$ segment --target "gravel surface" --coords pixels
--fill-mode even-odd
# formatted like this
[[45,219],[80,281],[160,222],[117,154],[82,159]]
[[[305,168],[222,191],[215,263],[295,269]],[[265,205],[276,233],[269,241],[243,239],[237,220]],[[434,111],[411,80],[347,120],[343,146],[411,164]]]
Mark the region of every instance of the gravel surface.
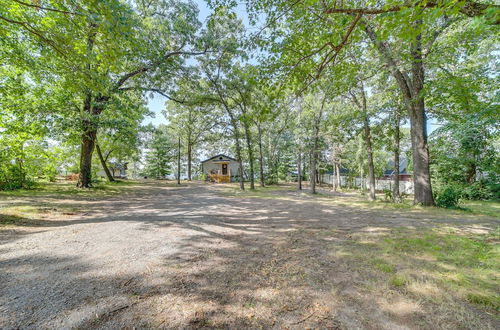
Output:
[[[283,193],[286,198],[234,198],[220,193],[215,185],[196,184],[180,187],[151,184],[137,193],[95,201],[73,201],[80,204],[88,204],[88,212],[20,229],[7,229],[0,234],[0,328],[118,328],[134,326],[138,328],[271,327],[304,328],[310,321],[315,328],[357,328],[367,324],[359,312],[365,305],[338,299],[324,288],[320,278],[316,275],[318,282],[301,283],[298,269],[306,273],[319,263],[307,264],[308,259],[330,260],[322,256],[322,248],[304,234],[308,230],[326,230],[333,224],[338,235],[330,241],[347,239],[351,233],[371,228],[389,227],[413,224],[416,219],[396,213],[390,217],[370,210],[348,207],[324,207],[292,192]],[[337,272],[324,275],[348,294],[352,293],[357,274],[350,273],[344,264],[324,264],[324,270]],[[392,319],[374,308],[368,315],[385,328],[407,328],[397,323],[405,320]],[[427,225],[441,220],[430,217],[419,219],[418,225]],[[300,260],[292,258],[295,251],[302,256]]]

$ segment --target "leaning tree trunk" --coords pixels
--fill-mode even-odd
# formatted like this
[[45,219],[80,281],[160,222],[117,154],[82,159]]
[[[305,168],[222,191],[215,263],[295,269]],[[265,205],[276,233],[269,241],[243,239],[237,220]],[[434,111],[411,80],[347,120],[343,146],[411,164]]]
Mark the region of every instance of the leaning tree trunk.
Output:
[[399,109],[396,108],[395,119],[394,150],[394,175],[393,198],[393,202],[399,202],[400,200],[399,178],[400,174],[400,116]]
[[255,185],[254,178],[255,174],[254,173],[254,158],[253,151],[251,143],[251,136],[249,127],[247,122],[243,121],[244,130],[245,134],[247,149],[249,159],[250,175],[250,189],[253,190],[255,189]]
[[262,132],[261,127],[259,122],[258,127],[258,134],[259,138],[258,142],[259,146],[259,161],[260,181],[260,186],[263,187],[265,186],[264,170],[263,161],[262,139]]
[[113,177],[113,176],[109,170],[109,169],[103,156],[99,145],[97,142],[95,145],[98,156],[100,160],[102,166],[107,177],[109,182],[115,182],[115,180]]

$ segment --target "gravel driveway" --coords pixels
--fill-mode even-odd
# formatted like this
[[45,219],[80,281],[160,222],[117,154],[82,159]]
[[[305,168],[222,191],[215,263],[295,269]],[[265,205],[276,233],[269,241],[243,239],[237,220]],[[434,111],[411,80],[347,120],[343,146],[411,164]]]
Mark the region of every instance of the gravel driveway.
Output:
[[[373,211],[350,207],[327,207],[291,193],[282,198],[235,198],[220,193],[214,185],[194,184],[178,187],[151,184],[136,194],[95,201],[72,201],[88,204],[89,212],[20,230],[6,230],[0,237],[0,328],[118,328],[134,326],[138,328],[275,327],[302,328],[308,325],[323,328],[351,328],[364,327],[372,322],[372,328],[405,328],[408,321],[392,318],[375,306],[368,305],[346,298],[357,294],[356,274],[349,271],[349,266],[327,256],[325,250],[308,233],[335,229],[336,235],[330,238],[328,244],[340,244],[355,232],[379,228],[414,224],[415,219],[410,216],[400,217],[396,212],[391,216]],[[419,225],[427,225],[440,220],[431,217],[419,219]],[[326,290],[325,280],[336,287],[337,291]]]

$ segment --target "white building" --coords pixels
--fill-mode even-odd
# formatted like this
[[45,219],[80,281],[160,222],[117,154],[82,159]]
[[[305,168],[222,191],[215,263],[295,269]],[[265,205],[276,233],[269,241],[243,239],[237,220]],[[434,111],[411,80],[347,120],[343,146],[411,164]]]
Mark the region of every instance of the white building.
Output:
[[235,181],[235,179],[239,177],[239,164],[237,160],[228,156],[221,154],[219,154],[201,162],[201,171],[208,176],[209,180],[215,182],[226,182]]

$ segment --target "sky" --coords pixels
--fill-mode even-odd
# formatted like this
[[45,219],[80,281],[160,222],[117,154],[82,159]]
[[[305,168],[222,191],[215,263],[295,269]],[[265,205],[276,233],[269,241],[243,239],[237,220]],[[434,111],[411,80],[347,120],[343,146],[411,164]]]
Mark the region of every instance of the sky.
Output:
[[[154,117],[148,117],[143,120],[143,124],[146,125],[151,123],[156,126],[160,124],[167,124],[167,120],[165,118],[162,113],[165,107],[166,98],[155,93],[153,98],[148,98],[148,107],[150,111],[154,113]],[[205,22],[206,18],[210,15],[211,11],[204,0],[193,0],[198,5],[199,11],[199,19],[201,22]],[[244,7],[241,2],[240,4],[236,9],[237,14],[243,19],[244,24],[248,27],[248,21],[246,12]],[[427,130],[429,134],[440,125],[434,120],[432,119],[427,122]]]

